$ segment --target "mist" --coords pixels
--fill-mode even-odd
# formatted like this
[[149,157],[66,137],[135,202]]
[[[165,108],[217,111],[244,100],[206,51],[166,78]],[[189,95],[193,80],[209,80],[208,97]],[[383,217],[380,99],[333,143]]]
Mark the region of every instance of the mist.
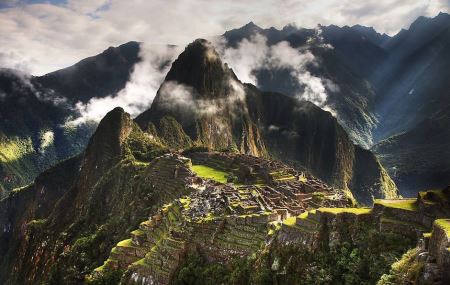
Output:
[[[241,81],[255,85],[260,86],[256,75],[259,70],[288,70],[291,77],[296,83],[297,87],[294,95],[297,99],[309,101],[326,110],[335,114],[327,101],[328,93],[339,91],[339,87],[334,82],[327,78],[322,78],[315,75],[310,72],[308,68],[319,65],[318,60],[307,47],[297,48],[292,48],[288,42],[283,41],[271,46],[267,45],[267,39],[260,34],[256,34],[249,39],[244,39],[234,48],[228,47],[226,42],[223,38],[217,39],[214,43],[222,58],[233,70],[237,76]],[[322,44],[322,40],[319,29],[317,35],[309,41],[322,48],[332,48],[331,46]]]
[[141,60],[134,66],[129,79],[124,88],[117,93],[101,98],[92,98],[85,104],[81,102],[76,103],[75,109],[80,115],[69,123],[76,124],[85,123],[90,121],[99,122],[108,112],[116,107],[120,106],[133,117],[135,117],[150,107],[157,92],[167,73],[170,68],[172,63],[181,51],[180,47],[164,45],[148,45],[142,42],[140,46],[139,56]]

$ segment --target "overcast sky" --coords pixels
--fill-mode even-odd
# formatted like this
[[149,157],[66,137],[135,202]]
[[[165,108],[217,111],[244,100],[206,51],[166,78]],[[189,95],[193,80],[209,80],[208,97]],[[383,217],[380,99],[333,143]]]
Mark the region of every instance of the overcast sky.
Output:
[[419,16],[436,16],[440,11],[449,12],[450,0],[268,0],[114,0],[0,0],[0,67],[7,67],[19,69],[38,75],[71,65],[84,58],[99,53],[110,46],[115,46],[133,40],[149,43],[184,45],[199,37],[208,37],[221,34],[227,30],[239,27],[251,21],[264,28],[273,27],[280,28],[292,22],[301,27],[314,27],[320,24],[352,25],[357,24],[372,26],[378,31],[393,35],[402,28],[406,28]]

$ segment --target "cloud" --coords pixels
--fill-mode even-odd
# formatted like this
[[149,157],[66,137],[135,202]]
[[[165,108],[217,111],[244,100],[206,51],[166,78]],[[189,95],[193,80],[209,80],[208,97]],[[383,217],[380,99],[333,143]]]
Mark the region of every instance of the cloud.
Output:
[[139,56],[142,59],[134,67],[129,80],[124,88],[116,94],[112,94],[103,98],[93,98],[87,103],[78,102],[75,107],[81,116],[70,122],[76,124],[84,123],[88,121],[100,121],[107,112],[118,106],[122,107],[127,112],[133,117],[139,114],[149,108],[174,59],[179,55],[180,48],[175,46],[151,45],[141,44]]
[[[224,40],[220,39],[215,43],[222,56],[224,62],[228,63],[241,81],[258,85],[256,76],[256,72],[260,70],[289,70],[291,76],[297,83],[298,87],[298,91],[295,95],[298,99],[310,101],[322,108],[332,110],[327,104],[327,92],[335,92],[339,91],[339,87],[329,79],[317,77],[308,70],[308,67],[319,64],[315,57],[306,47],[297,49],[290,46],[288,42],[283,41],[271,46],[267,45],[267,39],[260,34],[256,34],[249,39],[244,39],[238,43],[237,48],[228,48]],[[320,44],[321,40],[320,34],[318,29],[317,36],[310,41]],[[323,48],[331,48],[324,44]]]
[[247,1],[227,0],[210,1],[206,0],[154,0],[150,1],[134,0],[123,1],[117,0],[20,1],[6,0],[0,8],[0,54],[5,55],[0,65],[4,67],[20,68],[35,75],[39,75],[69,66],[86,57],[99,53],[109,46],[116,46],[132,40],[154,44],[175,44],[184,46],[196,38],[204,38],[222,34],[226,30],[242,26],[251,20],[263,27],[282,27],[288,23],[294,23],[303,27],[314,27],[320,23],[326,25],[330,24],[347,25],[361,24],[375,27],[378,31],[393,34],[403,28],[407,28],[418,15],[434,16],[440,11],[449,12],[449,0],[320,0],[316,1],[298,0],[251,0]]
[[232,115],[236,115],[240,111],[239,107],[244,105],[238,103],[245,101],[245,92],[241,84],[232,79],[228,81],[230,93],[228,95],[222,98],[206,99],[199,99],[194,88],[174,81],[164,82],[159,91],[159,106],[167,110],[172,110],[176,113],[192,119],[195,116],[212,116],[226,111]]

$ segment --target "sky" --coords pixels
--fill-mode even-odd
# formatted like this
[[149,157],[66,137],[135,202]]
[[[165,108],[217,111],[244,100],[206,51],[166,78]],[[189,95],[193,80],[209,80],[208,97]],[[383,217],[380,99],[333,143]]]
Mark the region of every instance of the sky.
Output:
[[374,27],[377,31],[393,35],[403,28],[407,28],[419,16],[434,16],[441,12],[450,12],[450,0],[279,0],[126,0],[0,0],[0,67],[15,68],[37,76],[69,66],[86,57],[98,54],[110,46],[116,46],[132,40],[153,44],[174,44],[183,46],[197,38],[206,38],[221,34],[225,31],[242,26],[251,21],[264,28],[274,27],[279,28],[294,22],[299,27],[315,27],[319,24],[353,25],[358,24]]

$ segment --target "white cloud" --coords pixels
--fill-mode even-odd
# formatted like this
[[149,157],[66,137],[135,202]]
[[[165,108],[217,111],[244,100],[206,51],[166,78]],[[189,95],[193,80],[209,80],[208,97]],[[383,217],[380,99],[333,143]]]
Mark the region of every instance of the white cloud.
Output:
[[362,24],[375,27],[380,32],[394,33],[402,28],[406,28],[419,15],[435,16],[439,11],[449,11],[449,0],[443,0],[323,0],[314,1],[300,0],[251,0],[247,1],[229,0],[210,1],[206,0],[154,0],[150,1],[134,0],[123,1],[117,0],[70,0],[65,4],[53,5],[44,1],[40,4],[28,4],[24,1],[7,0],[4,4],[8,7],[0,10],[0,65],[29,71],[33,74],[42,74],[71,65],[83,58],[99,53],[109,46],[115,46],[131,40],[155,44],[177,44],[183,46],[195,39],[201,37],[205,38],[221,34],[226,30],[241,26],[252,20],[263,27],[274,26],[278,28],[293,22],[302,27],[315,27],[318,23],[344,25]]
[[173,61],[178,55],[180,51],[179,48],[174,46],[152,45],[141,44],[140,55],[141,61],[135,65],[129,81],[126,84],[125,88],[115,94],[102,98],[93,98],[87,103],[77,102],[76,109],[82,115],[73,121],[74,124],[84,123],[88,121],[98,121],[102,119],[106,113],[118,106],[122,107],[127,112],[133,117],[139,114],[149,108],[161,84]]
[[[228,63],[241,81],[251,83],[258,86],[257,78],[255,76],[256,71],[266,69],[270,70],[285,69],[290,70],[290,75],[296,80],[299,90],[296,95],[297,99],[310,101],[319,106],[331,110],[330,106],[327,106],[327,91],[335,92],[339,90],[339,87],[329,79],[317,77],[308,70],[308,66],[314,65],[318,64],[314,55],[306,47],[297,49],[290,46],[289,42],[280,42],[272,46],[268,46],[266,37],[257,34],[248,39],[244,39],[238,43],[237,48],[227,48],[223,39],[216,42],[217,48],[222,55],[223,61]],[[316,42],[321,40],[319,36]],[[329,48],[325,45],[324,48]]]
[[234,115],[239,102],[245,102],[245,92],[240,84],[233,79],[230,79],[229,83],[230,89],[230,93],[226,96],[222,98],[208,99],[199,99],[196,95],[196,90],[189,86],[173,81],[166,82],[161,86],[159,103],[161,107],[170,110],[174,110],[178,114],[184,115],[187,117],[195,115],[201,116],[206,115],[214,115],[221,112],[227,111],[232,115]]

